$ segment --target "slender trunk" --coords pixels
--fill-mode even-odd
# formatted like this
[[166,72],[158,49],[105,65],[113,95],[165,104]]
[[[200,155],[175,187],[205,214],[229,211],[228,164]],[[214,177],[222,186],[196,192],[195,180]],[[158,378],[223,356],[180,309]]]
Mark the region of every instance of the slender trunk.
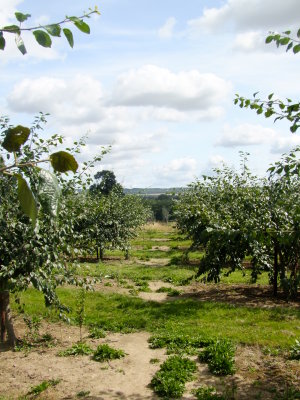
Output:
[[127,248],[125,251],[125,260],[129,260],[129,251]]
[[104,250],[101,246],[100,248],[100,260],[103,261],[104,257]]
[[273,289],[273,293],[274,297],[277,297],[278,291],[278,274],[279,270],[278,261],[278,244],[276,239],[274,242],[274,274]]
[[99,260],[99,250],[97,245],[96,248],[96,259]]
[[12,314],[11,316],[10,306],[9,291],[4,291],[0,292],[0,305],[1,327],[1,342],[4,342],[8,336],[8,343],[12,346],[14,347],[16,343],[16,337],[13,325]]

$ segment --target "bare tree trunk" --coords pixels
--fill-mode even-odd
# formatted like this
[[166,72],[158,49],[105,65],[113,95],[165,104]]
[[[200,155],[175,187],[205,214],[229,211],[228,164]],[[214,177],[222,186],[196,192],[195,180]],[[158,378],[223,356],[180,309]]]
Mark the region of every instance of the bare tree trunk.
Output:
[[278,274],[279,270],[278,261],[278,245],[276,240],[275,239],[274,248],[274,275],[273,280],[274,278],[273,285],[273,293],[274,297],[277,297],[278,289]]
[[16,343],[16,337],[13,325],[13,322],[11,313],[10,308],[10,304],[9,291],[3,291],[1,292],[0,293],[0,305],[1,327],[1,342],[5,342],[7,335],[8,337],[8,342],[10,345],[14,347]]

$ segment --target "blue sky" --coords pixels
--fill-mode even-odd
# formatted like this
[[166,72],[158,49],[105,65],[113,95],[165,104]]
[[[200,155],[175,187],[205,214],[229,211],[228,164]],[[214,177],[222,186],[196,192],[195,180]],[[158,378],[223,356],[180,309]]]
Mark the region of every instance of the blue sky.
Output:
[[[256,173],[262,175],[269,165],[300,142],[300,136],[290,134],[287,123],[269,120],[233,105],[235,92],[248,97],[258,90],[262,98],[273,92],[280,98],[299,99],[299,57],[270,45],[265,45],[264,40],[269,30],[283,31],[289,28],[296,30],[300,24],[300,0],[218,0],[212,1],[186,0],[103,0],[97,5],[102,15],[89,19],[91,34],[85,35],[74,28],[75,44],[72,50],[64,38],[54,39],[51,50],[37,46],[31,34],[23,34],[28,54],[23,56],[17,51],[13,38],[7,41],[7,47],[0,55],[0,103],[2,115],[9,115],[14,124],[29,124],[39,111],[51,113],[44,134],[61,133],[66,137],[66,145],[88,133],[88,144],[80,157],[80,162],[89,159],[103,146],[112,145],[112,150],[95,170],[110,169],[114,171],[119,181],[126,187],[172,187],[185,185],[223,163],[239,167],[239,150],[250,152],[250,165]],[[45,24],[59,21],[67,15],[80,15],[95,5],[88,0],[72,0],[44,2],[29,0],[0,0],[0,25],[13,23],[15,10],[32,14],[29,24]]]

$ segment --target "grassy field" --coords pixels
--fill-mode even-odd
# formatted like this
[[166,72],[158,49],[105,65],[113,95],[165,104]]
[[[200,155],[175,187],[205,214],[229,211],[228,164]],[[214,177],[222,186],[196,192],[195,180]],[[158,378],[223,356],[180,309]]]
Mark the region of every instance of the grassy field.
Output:
[[[130,293],[123,294],[98,290],[87,293],[85,308],[85,325],[97,326],[109,331],[118,332],[126,332],[141,330],[158,333],[172,332],[176,334],[196,335],[200,334],[209,337],[219,337],[231,339],[237,343],[287,349],[299,335],[300,321],[299,307],[275,303],[271,306],[248,306],[246,300],[243,305],[230,301],[201,300],[189,295],[190,286],[179,286],[183,293],[175,298],[167,298],[163,301],[145,300],[138,297],[140,291],[152,292],[148,285],[153,281],[160,281],[163,288],[165,282],[175,287],[185,284],[196,274],[197,266],[193,263],[179,262],[191,242],[180,236],[172,226],[154,224],[144,228],[137,239],[133,241],[130,261],[126,261],[120,252],[107,253],[107,258],[119,256],[120,259],[109,260],[99,263],[82,263],[78,269],[78,275],[100,278],[106,288],[110,286],[133,289]],[[26,313],[54,317],[44,306],[41,294],[30,288],[20,296],[26,304]],[[250,270],[237,271],[222,279],[223,285],[228,285],[228,289],[237,285],[250,285]],[[60,300],[70,308],[70,319],[74,321],[76,305],[76,288],[62,288],[58,290]],[[259,285],[267,285],[267,277],[265,273],[258,280]],[[194,253],[195,256],[201,257],[201,253]],[[177,263],[172,263],[176,255]],[[214,289],[219,286],[210,284]]]

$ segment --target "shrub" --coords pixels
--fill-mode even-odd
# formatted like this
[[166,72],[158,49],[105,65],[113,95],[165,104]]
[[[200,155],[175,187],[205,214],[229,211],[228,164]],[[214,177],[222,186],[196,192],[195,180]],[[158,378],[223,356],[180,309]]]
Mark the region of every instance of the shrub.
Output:
[[125,352],[123,350],[117,349],[112,348],[106,344],[103,344],[98,346],[94,353],[92,357],[94,361],[102,362],[115,359],[119,359],[125,356]]
[[300,340],[296,339],[295,342],[295,344],[291,346],[290,353],[290,359],[300,360]]
[[225,398],[223,395],[219,395],[214,387],[205,387],[203,386],[193,390],[193,394],[194,394],[197,400],[225,400]]
[[209,369],[213,374],[218,375],[232,375],[235,371],[235,360],[234,362],[235,349],[231,341],[227,340],[217,340],[204,349],[199,355],[200,361],[208,363]]
[[91,327],[89,333],[89,337],[95,339],[105,338],[106,337],[106,333],[103,329],[96,327]]
[[148,341],[150,343],[149,347],[153,349],[156,348],[161,348],[166,347],[168,354],[173,353],[183,352],[190,355],[193,354],[197,354],[197,350],[207,346],[213,342],[213,340],[200,335],[193,337],[188,336],[184,335],[173,335],[167,334],[169,335],[159,335],[150,337]]
[[168,398],[180,398],[185,390],[185,383],[193,379],[193,374],[196,370],[196,363],[192,361],[187,358],[183,358],[179,356],[172,356],[167,359],[161,366],[159,371],[155,374],[151,381],[151,385],[154,391],[160,396]]
[[59,356],[70,356],[85,355],[89,355],[93,353],[93,351],[90,347],[90,346],[83,342],[80,342],[75,344],[70,348],[65,350],[58,353]]

